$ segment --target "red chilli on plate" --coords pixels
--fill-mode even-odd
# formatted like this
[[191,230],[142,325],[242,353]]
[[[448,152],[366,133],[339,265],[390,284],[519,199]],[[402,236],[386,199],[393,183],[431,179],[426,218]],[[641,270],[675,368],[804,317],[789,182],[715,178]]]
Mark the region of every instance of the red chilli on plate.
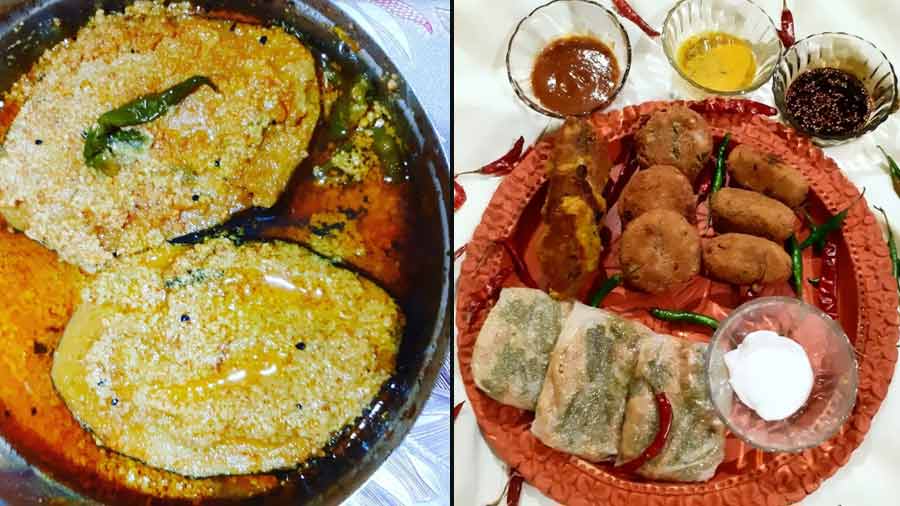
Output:
[[457,176],[469,174],[479,174],[495,176],[503,176],[511,172],[518,162],[527,152],[523,153],[524,143],[524,137],[520,136],[508,152],[496,160],[474,171],[463,172],[454,176],[454,211],[458,210],[465,202],[467,198],[464,189],[456,180]]

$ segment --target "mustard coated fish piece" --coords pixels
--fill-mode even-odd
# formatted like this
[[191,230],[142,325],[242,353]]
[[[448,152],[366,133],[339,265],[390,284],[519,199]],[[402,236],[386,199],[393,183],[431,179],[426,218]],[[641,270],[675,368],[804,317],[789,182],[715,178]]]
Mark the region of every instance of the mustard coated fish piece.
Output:
[[301,246],[285,242],[233,244],[229,239],[214,239],[195,246],[165,246],[115,261],[87,286],[55,352],[51,375],[55,387],[76,419],[93,433],[99,444],[152,466],[191,477],[254,473],[290,467],[318,455],[334,433],[361,415],[393,372],[405,320],[399,308],[384,290],[353,272],[335,266]]
[[[5,137],[0,163],[0,213],[14,226],[58,253],[63,260],[95,273],[115,257],[160,245],[164,240],[219,224],[235,212],[254,206],[270,206],[278,199],[296,166],[307,156],[307,148],[319,115],[319,92],[313,56],[296,38],[280,29],[202,17],[186,3],[165,5],[153,2],[137,2],[121,13],[98,13],[75,37],[48,50],[31,70],[21,78],[3,100],[21,106]],[[86,133],[101,115],[142,96],[163,91],[192,76],[207,76],[216,87],[202,86],[153,121],[126,129],[136,131],[128,141],[115,144],[116,173],[112,175],[87,165],[83,153]]]

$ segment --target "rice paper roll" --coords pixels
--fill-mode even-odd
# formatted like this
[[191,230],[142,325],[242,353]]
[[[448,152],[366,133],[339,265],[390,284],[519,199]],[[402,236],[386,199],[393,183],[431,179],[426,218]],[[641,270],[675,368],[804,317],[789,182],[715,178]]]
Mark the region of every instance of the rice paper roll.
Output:
[[544,292],[536,289],[512,287],[503,289],[497,302],[490,312],[477,338],[473,351],[472,368],[475,383],[486,394],[499,402],[527,410],[534,410],[543,383],[551,352],[560,333],[563,321],[570,307],[569,303],[557,301]]
[[658,430],[659,418],[655,398],[656,393],[664,391],[672,407],[673,416],[669,434],[661,453],[636,470],[637,474],[648,479],[684,482],[704,481],[710,479],[724,458],[725,448],[724,426],[715,413],[709,398],[705,369],[706,344],[689,342],[665,335],[656,335],[641,341],[634,376],[630,386],[617,464],[625,463],[639,456],[652,442]]
[[548,446],[593,462],[608,460],[617,452],[629,385],[637,359],[637,345],[641,338],[653,334],[649,329],[638,323],[629,321],[602,310],[576,303],[564,324],[562,332],[552,354],[543,389],[539,398],[532,430],[535,436]]

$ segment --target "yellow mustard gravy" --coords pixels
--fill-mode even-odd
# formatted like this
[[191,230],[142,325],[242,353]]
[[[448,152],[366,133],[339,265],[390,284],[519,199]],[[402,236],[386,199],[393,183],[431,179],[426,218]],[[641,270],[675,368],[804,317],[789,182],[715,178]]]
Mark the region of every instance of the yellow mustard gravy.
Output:
[[726,33],[709,31],[694,35],[683,42],[678,50],[677,63],[682,73],[698,84],[709,89],[719,91],[738,91],[746,88],[752,83],[756,70],[756,60],[751,46],[746,40]]

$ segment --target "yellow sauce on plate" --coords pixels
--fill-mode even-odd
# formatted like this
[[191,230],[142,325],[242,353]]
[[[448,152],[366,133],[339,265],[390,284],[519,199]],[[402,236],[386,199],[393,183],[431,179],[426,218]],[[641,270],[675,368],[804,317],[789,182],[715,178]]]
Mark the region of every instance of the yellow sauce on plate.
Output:
[[738,91],[747,87],[752,83],[756,69],[756,62],[751,45],[745,40],[726,33],[710,31],[695,35],[683,42],[678,51],[677,62],[681,71],[697,84],[715,91]]

